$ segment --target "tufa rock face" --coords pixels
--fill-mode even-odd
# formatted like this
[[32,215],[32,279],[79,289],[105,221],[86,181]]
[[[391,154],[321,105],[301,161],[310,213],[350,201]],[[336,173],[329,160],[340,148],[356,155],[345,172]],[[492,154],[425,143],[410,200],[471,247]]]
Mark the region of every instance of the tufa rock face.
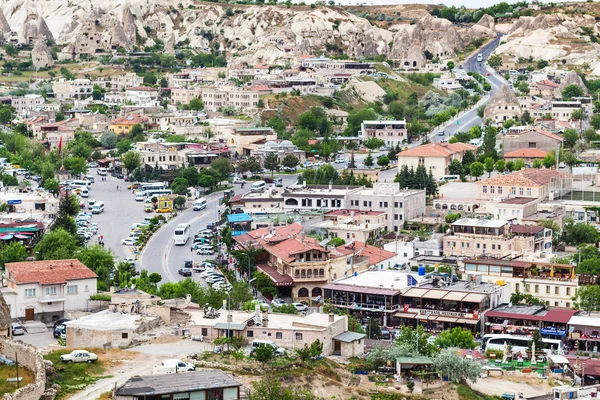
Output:
[[484,120],[490,119],[495,122],[500,122],[515,117],[520,117],[521,113],[521,108],[517,98],[513,90],[505,83],[494,95],[487,104],[484,111]]
[[585,95],[588,93],[587,88],[584,83],[581,77],[577,73],[576,71],[569,71],[561,81],[559,87],[557,88],[559,92],[558,97],[560,97],[565,88],[570,85],[576,85],[583,89]]
[[45,38],[48,40],[55,40],[44,18],[40,16],[36,13],[32,13],[27,16],[24,23],[23,32],[24,42],[31,45],[35,43],[40,39]]
[[50,67],[54,65],[54,61],[50,50],[47,45],[47,41],[45,38],[41,38],[36,41],[31,53],[33,66],[37,71],[41,68],[45,68]]
[[0,8],[0,33],[3,35],[10,33],[11,29],[10,30],[10,26],[5,16],[3,11]]

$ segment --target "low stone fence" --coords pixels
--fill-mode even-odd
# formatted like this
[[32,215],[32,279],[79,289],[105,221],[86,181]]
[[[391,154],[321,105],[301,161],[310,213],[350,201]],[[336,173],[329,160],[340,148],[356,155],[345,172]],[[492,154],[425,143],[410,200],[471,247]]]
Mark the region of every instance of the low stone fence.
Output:
[[24,366],[33,372],[35,379],[33,383],[21,388],[10,394],[5,394],[2,400],[38,400],[44,395],[46,383],[46,373],[45,366],[42,355],[38,352],[36,348],[23,342],[5,339],[0,339],[0,353],[5,355],[9,359],[14,360],[17,354],[19,364]]

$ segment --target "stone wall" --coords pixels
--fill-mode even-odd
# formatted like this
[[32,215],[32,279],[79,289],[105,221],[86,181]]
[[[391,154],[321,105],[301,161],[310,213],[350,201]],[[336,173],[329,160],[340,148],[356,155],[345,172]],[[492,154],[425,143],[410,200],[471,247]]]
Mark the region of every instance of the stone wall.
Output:
[[19,364],[24,366],[33,372],[35,377],[34,383],[21,388],[11,394],[5,394],[2,400],[39,400],[44,394],[46,382],[46,373],[43,359],[41,355],[34,347],[19,341],[0,339],[0,353],[5,355],[10,359],[14,359],[17,353]]

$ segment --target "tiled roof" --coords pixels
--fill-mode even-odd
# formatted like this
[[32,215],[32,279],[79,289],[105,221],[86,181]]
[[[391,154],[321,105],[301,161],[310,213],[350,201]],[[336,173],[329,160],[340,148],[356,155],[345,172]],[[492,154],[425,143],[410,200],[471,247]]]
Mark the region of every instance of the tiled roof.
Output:
[[147,118],[139,116],[140,115],[131,115],[115,119],[110,122],[111,125],[115,125],[119,124],[124,125],[131,125],[140,124],[148,120],[147,119]]
[[35,283],[39,283],[43,285],[58,284],[63,284],[70,280],[98,278],[96,274],[78,260],[74,259],[68,259],[66,260],[54,260],[6,263],[6,270],[17,284]]
[[548,80],[542,80],[537,83],[538,87],[540,85],[549,86],[553,88],[558,88],[559,86],[560,85],[552,81]]
[[534,148],[526,148],[524,149],[520,149],[509,152],[504,154],[504,158],[543,158],[549,153],[543,150]]
[[528,168],[505,175],[500,175],[483,180],[477,183],[480,185],[513,186],[540,186],[548,184],[552,178],[564,178],[568,176],[568,174],[549,169],[543,169]]
[[419,146],[403,151],[397,155],[400,157],[447,157],[453,154],[469,150],[473,151],[477,149],[477,146],[459,142],[457,143],[432,143]]
[[391,258],[397,255],[396,253],[379,248],[374,246],[368,245],[362,242],[354,241],[354,248],[347,248],[345,244],[336,248],[337,251],[344,255],[348,255],[353,253],[356,253],[362,249],[361,256],[369,257],[369,264],[374,265]]
[[562,142],[563,140],[563,138],[562,137],[543,130],[539,128],[535,128],[535,131],[545,136],[556,140]]
[[510,230],[512,233],[523,234],[536,234],[544,230],[544,226],[530,225],[519,225],[515,224],[510,226]]

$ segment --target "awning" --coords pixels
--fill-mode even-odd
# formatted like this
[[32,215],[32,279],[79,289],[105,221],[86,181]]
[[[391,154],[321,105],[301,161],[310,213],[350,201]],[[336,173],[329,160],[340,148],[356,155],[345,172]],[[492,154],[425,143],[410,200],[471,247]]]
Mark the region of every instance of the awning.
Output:
[[293,286],[294,282],[292,278],[288,275],[283,275],[278,272],[277,269],[266,264],[257,264],[257,269],[267,274],[271,279],[276,287],[283,286]]
[[427,319],[426,314],[420,314],[416,317],[420,320],[425,321],[435,321],[438,317],[439,316],[431,315]]
[[406,318],[413,319],[415,318],[417,314],[413,313],[397,312],[399,313],[394,314],[394,317],[401,318]]
[[485,301],[486,296],[485,294],[477,293],[469,293],[467,296],[462,299],[462,302],[468,302],[477,303],[481,303],[484,299]]
[[63,302],[66,300],[63,298],[45,298],[47,299],[41,298],[43,299],[38,299],[39,302],[44,303],[59,302]]
[[479,323],[479,319],[473,319],[463,318],[459,318],[456,322],[456,323],[461,324],[468,324],[475,325]]
[[215,329],[224,330],[228,330],[242,331],[246,328],[247,324],[243,323],[235,323],[219,322],[215,324]]
[[468,294],[469,293],[453,291],[452,292],[448,292],[442,299],[442,300],[447,301],[455,301],[457,302],[463,300]]
[[550,354],[549,356],[548,354],[548,359],[554,364],[569,364],[569,361],[565,356],[561,355],[554,354]]
[[443,316],[438,316],[437,318],[437,322],[443,322],[456,323],[458,319],[457,317]]
[[19,234],[15,235],[15,238],[20,239],[30,239],[30,237],[26,235],[22,235]]
[[12,234],[9,234],[5,235],[1,237],[0,238],[2,240],[12,240],[14,236]]
[[422,298],[427,299],[440,299],[445,296],[448,292],[449,291],[432,289],[426,292],[422,297]]
[[424,294],[428,292],[428,289],[418,288],[410,288],[408,291],[403,294],[403,297],[408,297],[421,298]]

